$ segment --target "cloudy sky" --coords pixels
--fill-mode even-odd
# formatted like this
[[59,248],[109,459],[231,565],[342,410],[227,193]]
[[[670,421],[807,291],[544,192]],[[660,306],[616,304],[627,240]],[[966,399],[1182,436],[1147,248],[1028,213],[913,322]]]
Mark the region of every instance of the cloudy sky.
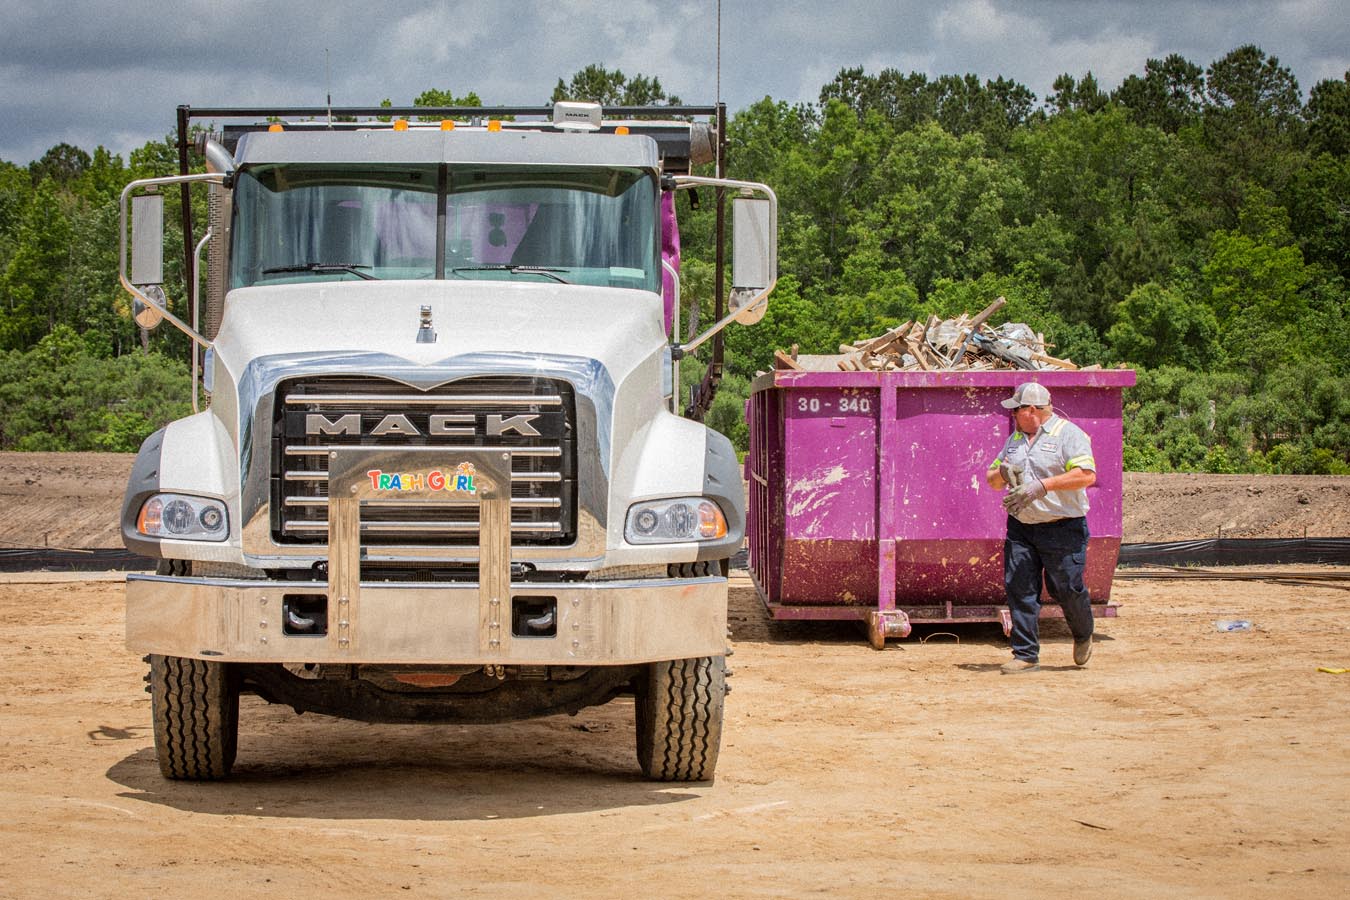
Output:
[[[62,141],[90,150],[101,144],[120,154],[173,130],[177,105],[322,105],[329,84],[335,105],[372,105],[387,97],[403,105],[428,87],[478,93],[487,105],[546,104],[555,83],[591,63],[660,78],[665,88],[690,103],[711,103],[717,91],[717,0],[550,0],[385,0],[237,0],[227,3],[185,0],[0,0],[0,159],[24,164]],[[733,112],[766,95],[785,101],[812,101],[840,68],[861,65],[872,74],[884,69],[1015,78],[1044,99],[1056,74],[1093,72],[1107,90],[1143,68],[1145,60],[1177,52],[1203,67],[1243,43],[1254,43],[1292,69],[1304,93],[1320,79],[1341,78],[1350,67],[1350,11],[1345,0],[840,0],[829,2],[722,0],[721,94]]]

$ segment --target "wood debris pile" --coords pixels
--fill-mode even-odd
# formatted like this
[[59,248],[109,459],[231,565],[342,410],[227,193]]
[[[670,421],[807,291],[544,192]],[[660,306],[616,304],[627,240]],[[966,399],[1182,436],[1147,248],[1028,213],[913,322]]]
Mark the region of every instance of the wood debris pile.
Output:
[[934,315],[923,321],[910,321],[877,337],[841,345],[837,355],[799,355],[795,345],[790,352],[775,352],[775,368],[821,371],[940,371],[1028,369],[1084,370],[1101,368],[1096,366],[1079,367],[1070,360],[1056,358],[1048,354],[1045,338],[1023,323],[1005,323],[996,327],[986,324],[989,317],[1007,302],[1001,297],[973,318],[964,313],[955,319],[940,319]]

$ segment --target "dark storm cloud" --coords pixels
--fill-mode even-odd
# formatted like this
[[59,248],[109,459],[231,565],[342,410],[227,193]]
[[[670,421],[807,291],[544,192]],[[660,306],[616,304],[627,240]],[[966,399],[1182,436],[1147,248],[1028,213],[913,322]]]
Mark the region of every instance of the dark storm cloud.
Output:
[[[407,103],[427,87],[477,93],[489,104],[543,104],[557,81],[592,63],[660,78],[665,87],[688,102],[708,102],[716,95],[716,0],[625,3],[567,0],[546,3],[454,2],[355,3],[347,0],[279,2],[181,3],[0,0],[0,159],[26,163],[62,141],[90,150],[101,144],[122,154],[172,130],[176,105],[321,104],[329,87],[337,104]],[[1350,35],[1338,5],[1330,0],[1147,2],[1092,0],[946,0],[942,2],[844,0],[828,5],[801,2],[757,3],[723,0],[721,88],[733,112],[766,95],[791,102],[812,101],[841,68],[851,67],[1012,77],[1044,97],[1057,73],[1091,71],[1109,89],[1147,60],[1177,51],[1203,67],[1242,43],[1255,43],[1293,69],[1305,91],[1321,78],[1338,77],[1350,66]]]

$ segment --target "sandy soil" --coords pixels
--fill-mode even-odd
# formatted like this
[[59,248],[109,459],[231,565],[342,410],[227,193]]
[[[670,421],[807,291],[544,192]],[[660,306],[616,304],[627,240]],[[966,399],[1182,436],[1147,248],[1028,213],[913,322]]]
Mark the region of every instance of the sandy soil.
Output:
[[[1122,616],[1101,621],[1091,667],[1076,671],[1062,623],[1047,623],[1042,672],[1005,678],[995,670],[1008,654],[997,627],[975,626],[871,650],[849,625],[771,624],[743,575],[732,582],[733,687],[717,780],[710,784],[667,786],[642,781],[636,770],[630,703],[618,702],[579,715],[492,727],[393,727],[343,722],[244,700],[237,778],[219,785],[178,784],[161,780],[154,760],[143,664],[122,648],[121,584],[102,576],[0,575],[0,885],[3,897],[276,896],[709,897],[876,896],[883,890],[938,897],[1281,897],[1350,895],[1350,720],[1345,713],[1350,676],[1318,673],[1317,666],[1350,666],[1350,569],[1336,582],[1121,580],[1115,589]],[[1253,619],[1252,633],[1218,633],[1216,618]]]
[[[1124,524],[1125,542],[1177,541],[1217,537],[1350,537],[1350,477],[1179,475],[1125,473]],[[0,456],[0,547],[121,548],[118,523],[123,495],[134,454],[65,453],[51,454],[5,452]]]

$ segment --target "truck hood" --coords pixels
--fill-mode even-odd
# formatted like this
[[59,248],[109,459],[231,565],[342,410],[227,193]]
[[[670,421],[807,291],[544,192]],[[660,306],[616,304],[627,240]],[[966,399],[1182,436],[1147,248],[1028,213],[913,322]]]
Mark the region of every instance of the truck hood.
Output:
[[[379,354],[405,359],[413,366],[435,366],[464,354],[503,353],[582,357],[599,361],[616,382],[665,343],[660,296],[643,291],[576,285],[443,280],[439,281],[342,282],[275,285],[238,289],[229,293],[215,350],[223,363],[236,374],[253,359],[290,355],[333,354]],[[432,326],[438,339],[433,343],[417,343],[421,307],[430,307]]]

